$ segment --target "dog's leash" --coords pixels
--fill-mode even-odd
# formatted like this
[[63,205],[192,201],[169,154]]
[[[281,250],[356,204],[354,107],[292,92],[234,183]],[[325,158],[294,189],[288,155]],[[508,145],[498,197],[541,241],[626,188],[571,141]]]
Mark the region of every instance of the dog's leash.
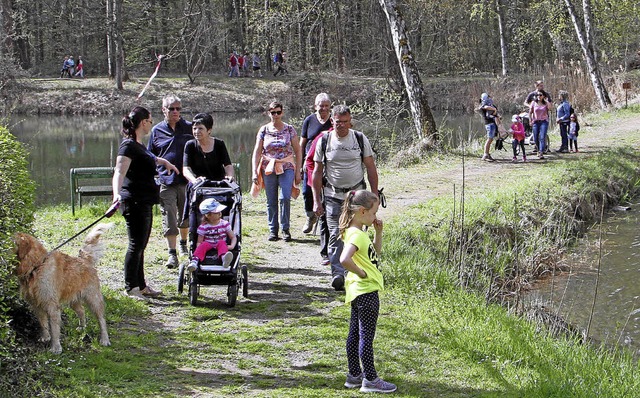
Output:
[[112,204],[102,216],[86,227],[53,249],[49,251],[49,252],[45,258],[52,252],[60,248],[66,244],[80,235],[103,219],[105,218],[109,218],[116,212],[119,207],[120,203],[116,202]]

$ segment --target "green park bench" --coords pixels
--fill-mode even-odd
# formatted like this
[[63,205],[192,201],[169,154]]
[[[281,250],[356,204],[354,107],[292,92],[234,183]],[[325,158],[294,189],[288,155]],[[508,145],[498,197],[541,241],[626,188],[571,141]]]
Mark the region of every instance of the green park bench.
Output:
[[82,197],[87,196],[108,196],[112,195],[112,187],[111,182],[114,171],[114,167],[84,167],[80,168],[74,168],[70,169],[70,187],[72,214],[75,215],[75,208],[77,202],[80,209],[82,205]]

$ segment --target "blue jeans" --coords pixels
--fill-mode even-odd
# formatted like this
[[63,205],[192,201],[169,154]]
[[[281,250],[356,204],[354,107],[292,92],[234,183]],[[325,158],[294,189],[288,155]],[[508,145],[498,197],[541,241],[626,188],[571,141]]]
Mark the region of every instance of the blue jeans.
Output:
[[559,123],[561,139],[561,145],[560,150],[568,150],[568,139],[569,123]]
[[128,246],[124,263],[124,269],[125,289],[128,291],[138,286],[142,291],[146,286],[144,275],[144,252],[148,242],[152,228],[152,220],[153,216],[151,203],[139,203],[129,200],[124,200],[121,206],[122,213],[126,223],[128,235]]
[[[265,188],[267,203],[267,212],[269,229],[271,233],[278,234],[279,226],[284,230],[290,230],[290,208],[291,194],[295,173],[293,169],[288,169],[282,174],[278,175],[274,173],[267,175],[261,170]],[[278,196],[278,189],[280,186],[280,193]],[[278,200],[280,201],[278,207]]]
[[339,225],[339,220],[342,209],[343,200],[330,197],[325,197],[325,204],[324,202],[327,227],[329,233],[328,248],[328,253],[331,263],[332,278],[338,275],[344,276],[345,270],[340,261],[340,256],[343,249],[343,242],[340,238]]
[[534,122],[533,127],[533,134],[535,142],[538,144],[538,148],[539,154],[543,154],[546,150],[545,146],[546,144],[546,138],[548,127],[549,122],[546,120],[539,120]]

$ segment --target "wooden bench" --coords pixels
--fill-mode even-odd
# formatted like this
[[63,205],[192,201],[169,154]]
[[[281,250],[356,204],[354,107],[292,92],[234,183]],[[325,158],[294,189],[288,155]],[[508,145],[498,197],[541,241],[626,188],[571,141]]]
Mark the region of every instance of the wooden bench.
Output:
[[[81,209],[83,196],[108,196],[112,195],[112,188],[111,181],[114,171],[114,167],[85,167],[81,168],[74,168],[70,169],[70,187],[72,214],[75,215],[75,210],[76,200]],[[85,184],[86,180],[93,180],[92,184]]]

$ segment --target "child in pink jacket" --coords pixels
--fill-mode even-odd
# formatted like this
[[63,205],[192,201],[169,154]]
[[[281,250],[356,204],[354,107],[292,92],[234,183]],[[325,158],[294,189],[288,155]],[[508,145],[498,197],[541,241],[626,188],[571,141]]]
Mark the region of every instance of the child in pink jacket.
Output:
[[526,162],[526,154],[524,144],[525,137],[525,133],[524,126],[519,115],[512,115],[512,124],[510,127],[510,132],[513,136],[512,142],[513,154],[513,162],[517,162],[517,149],[519,144],[523,159],[522,157],[522,162]]

